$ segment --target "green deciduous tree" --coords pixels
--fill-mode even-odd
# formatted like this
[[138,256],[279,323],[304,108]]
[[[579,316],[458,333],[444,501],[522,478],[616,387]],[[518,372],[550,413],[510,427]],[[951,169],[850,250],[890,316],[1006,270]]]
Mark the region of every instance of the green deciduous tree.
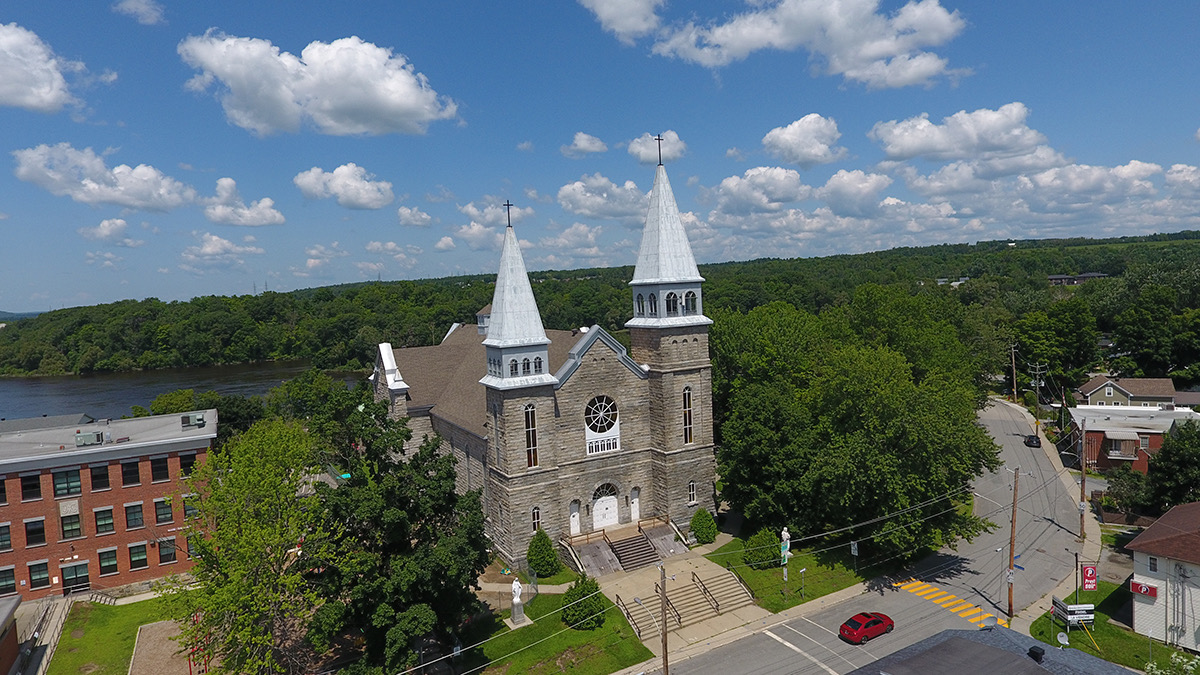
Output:
[[769,529],[764,527],[759,530],[747,540],[741,556],[744,564],[759,570],[780,566],[780,549],[781,541],[779,537]]
[[1149,486],[1151,503],[1162,513],[1176,505],[1200,500],[1200,425],[1193,421],[1188,421],[1166,436],[1157,454],[1151,458],[1149,466]]
[[1141,472],[1133,471],[1128,464],[1123,464],[1107,475],[1108,488],[1105,495],[1111,498],[1116,505],[1119,511],[1125,514],[1148,515],[1148,511],[1153,511],[1158,509],[1153,505],[1147,476]]
[[527,550],[527,560],[530,567],[540,578],[546,578],[555,575],[561,568],[561,563],[556,553],[552,542],[544,530],[539,529],[531,540]]
[[577,630],[591,630],[601,627],[605,621],[604,602],[600,594],[600,590],[596,580],[585,575],[573,583],[563,598],[562,620],[568,626]]
[[240,673],[303,672],[308,665],[303,640],[309,618],[321,600],[305,578],[310,562],[297,548],[305,537],[320,536],[325,530],[315,498],[301,496],[311,479],[315,464],[315,448],[308,434],[297,424],[274,420],[259,423],[198,465],[187,482],[196,515],[187,521],[185,533],[194,563],[191,573],[196,584],[180,578],[168,579],[162,590],[171,615],[180,624],[182,646],[219,659],[214,662],[221,672]]

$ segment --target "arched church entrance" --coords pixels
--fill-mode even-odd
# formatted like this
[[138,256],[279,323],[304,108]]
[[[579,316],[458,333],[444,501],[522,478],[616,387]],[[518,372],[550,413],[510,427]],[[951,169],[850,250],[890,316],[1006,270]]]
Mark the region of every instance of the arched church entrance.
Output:
[[575,500],[570,503],[570,514],[569,519],[570,533],[572,536],[580,534],[581,529],[580,518],[580,504],[579,500]]
[[593,530],[599,530],[619,523],[618,494],[617,488],[608,482],[598,487],[593,494],[592,500]]

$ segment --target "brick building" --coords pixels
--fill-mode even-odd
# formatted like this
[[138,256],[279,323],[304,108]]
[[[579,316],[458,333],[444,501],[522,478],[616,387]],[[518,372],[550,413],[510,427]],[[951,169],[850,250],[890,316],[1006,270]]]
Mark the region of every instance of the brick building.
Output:
[[77,416],[75,424],[63,425],[69,418],[10,420],[0,426],[0,595],[19,594],[25,600],[90,588],[105,589],[179,573],[190,567],[182,534],[184,477],[205,457],[216,435],[217,413],[212,409],[190,413],[115,420],[98,420]]
[[482,490],[488,536],[497,553],[512,564],[522,562],[533,533],[542,528],[554,540],[661,517],[685,526],[698,509],[714,510],[715,469],[708,332],[711,320],[703,314],[702,282],[664,167],[657,167],[639,253],[630,287],[629,350],[601,327],[545,331],[512,225],[506,228],[493,302],[478,315],[476,327],[454,325],[438,346],[393,349],[389,343],[380,343],[372,378],[377,399],[387,399],[394,417],[408,417],[415,444],[427,434],[440,434],[446,450],[456,456],[459,490]]
[[1089,467],[1102,472],[1125,465],[1138,472],[1147,473],[1149,469],[1149,459],[1158,453],[1167,434],[1172,433],[1177,425],[1191,421],[1200,422],[1200,413],[1184,408],[1163,409],[1156,407],[1124,406],[1081,406],[1069,409],[1072,420],[1072,438],[1083,439],[1076,451],[1084,457]]

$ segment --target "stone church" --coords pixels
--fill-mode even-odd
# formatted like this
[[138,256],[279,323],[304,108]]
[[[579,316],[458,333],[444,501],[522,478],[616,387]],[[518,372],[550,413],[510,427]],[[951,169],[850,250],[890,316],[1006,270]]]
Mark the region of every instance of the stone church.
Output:
[[377,399],[387,399],[394,417],[408,417],[414,444],[436,432],[456,459],[459,490],[481,490],[493,550],[510,563],[521,563],[535,530],[544,529],[553,541],[664,515],[684,528],[698,508],[713,511],[715,471],[708,330],[711,320],[703,314],[702,282],[664,167],[658,164],[640,248],[630,288],[629,350],[600,326],[567,331],[544,329],[514,229],[506,227],[493,301],[477,315],[477,326],[453,325],[438,346],[393,349],[389,343],[380,343],[372,379]]

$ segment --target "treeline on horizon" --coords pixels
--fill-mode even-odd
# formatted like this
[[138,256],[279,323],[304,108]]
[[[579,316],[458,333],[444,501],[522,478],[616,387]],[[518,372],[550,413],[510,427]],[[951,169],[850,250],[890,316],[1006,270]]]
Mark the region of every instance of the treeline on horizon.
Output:
[[[1016,343],[1023,363],[1047,363],[1060,382],[1076,381],[1102,357],[1113,356],[1112,365],[1124,375],[1174,376],[1180,386],[1200,381],[1200,231],[1103,240],[1071,239],[943,245],[817,258],[773,259],[700,265],[705,282],[705,312],[719,321],[776,301],[813,313],[848,304],[861,286],[903,287],[909,293],[941,296],[946,302],[970,308],[991,347]],[[428,280],[360,283],[255,295],[198,297],[189,301],[127,300],[101,305],[56,310],[12,322],[0,330],[0,376],[53,375],[247,363],[278,360],[307,360],[320,369],[370,369],[378,342],[389,342],[398,347],[437,344],[453,322],[474,323],[475,314],[492,300],[494,274]],[[597,324],[619,336],[632,310],[628,284],[633,268],[628,267],[532,272],[533,287],[546,327],[561,329]],[[1076,287],[1050,287],[1047,275],[1090,272],[1110,275]],[[1112,335],[1120,350],[1104,355],[1094,345],[1100,333]],[[970,278],[956,289],[935,280]]]

